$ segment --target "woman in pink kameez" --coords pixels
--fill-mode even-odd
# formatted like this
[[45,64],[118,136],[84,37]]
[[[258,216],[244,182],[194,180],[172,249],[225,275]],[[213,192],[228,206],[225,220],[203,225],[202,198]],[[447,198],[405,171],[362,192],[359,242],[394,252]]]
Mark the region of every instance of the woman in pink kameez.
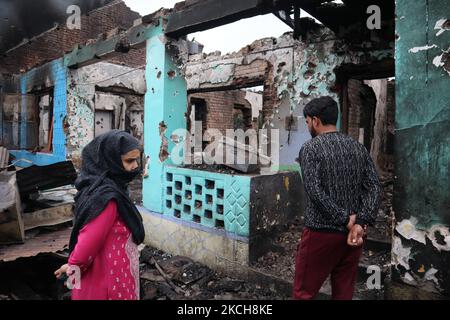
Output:
[[75,184],[78,190],[75,200],[75,220],[69,246],[70,255],[68,262],[54,273],[59,279],[66,273],[69,277],[70,284],[72,288],[72,300],[139,300],[139,255],[137,247],[143,240],[145,235],[141,216],[129,196],[127,190],[128,183],[140,173],[138,161],[140,157],[139,142],[129,134],[122,131],[115,130],[94,139],[83,151],[81,173]]

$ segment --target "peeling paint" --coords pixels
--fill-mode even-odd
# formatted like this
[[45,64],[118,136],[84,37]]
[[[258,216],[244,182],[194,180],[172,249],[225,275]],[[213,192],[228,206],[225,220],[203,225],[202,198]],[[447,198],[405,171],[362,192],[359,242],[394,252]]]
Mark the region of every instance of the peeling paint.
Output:
[[414,53],[414,54],[422,51],[426,51],[431,49],[439,47],[438,46],[434,44],[432,45],[428,45],[420,47],[416,47],[409,49],[408,53]]
[[396,267],[399,265],[403,266],[406,270],[410,270],[409,261],[411,253],[411,248],[409,247],[404,247],[400,238],[396,237],[394,237],[392,251],[393,255],[392,256],[394,266]]
[[430,228],[430,229],[427,234],[427,236],[432,242],[434,247],[440,251],[450,251],[450,232],[449,228],[444,226],[439,225],[435,225]]
[[441,68],[442,67],[450,76],[450,49],[446,51],[441,51],[443,52],[441,55],[437,56],[433,59],[433,65],[434,65],[439,68]]
[[422,231],[416,229],[417,219],[413,217],[410,219],[406,219],[399,223],[397,225],[395,229],[401,235],[406,239],[411,240],[411,239],[417,241],[421,243],[426,244],[426,239],[425,241],[426,233]]
[[434,28],[435,30],[439,30],[436,35],[437,37],[441,35],[446,31],[449,31],[450,29],[450,20],[448,19],[441,19],[437,21],[435,26]]
[[443,57],[443,53],[442,55],[437,56],[433,59],[433,63],[436,67],[440,67],[444,66],[444,62],[442,61]]
[[429,229],[425,231],[417,229],[417,225],[418,221],[414,216],[409,219],[405,219],[398,223],[395,229],[402,237],[408,240],[413,240],[426,245],[426,238],[428,238],[432,243],[434,247],[440,251],[450,251],[450,233],[449,228],[441,225],[434,225]]

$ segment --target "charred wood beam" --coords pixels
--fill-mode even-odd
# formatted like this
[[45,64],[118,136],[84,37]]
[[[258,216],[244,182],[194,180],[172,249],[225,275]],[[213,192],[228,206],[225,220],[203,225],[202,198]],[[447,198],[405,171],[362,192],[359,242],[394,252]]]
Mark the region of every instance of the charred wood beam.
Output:
[[350,20],[348,16],[344,16],[347,12],[348,14],[348,10],[336,8],[333,8],[333,15],[328,14],[327,9],[324,10],[319,7],[310,7],[308,6],[301,8],[306,12],[317,19],[327,27],[336,33],[339,32],[340,26],[340,20],[342,17],[346,17],[348,23],[349,19]]
[[268,1],[258,0],[206,0],[198,4],[180,11],[176,11],[169,16],[169,21],[166,30],[166,34],[171,37],[177,38],[188,34],[213,28],[243,19],[252,17],[257,15],[266,14],[271,12],[271,8],[264,4]]
[[293,29],[295,28],[294,21],[290,16],[290,12],[286,10],[281,10],[273,13],[275,16],[287,25]]
[[367,8],[371,5],[376,5],[380,7],[382,16],[381,17],[383,21],[394,20],[395,4],[394,0],[344,0],[344,5],[327,4],[313,5],[302,5],[302,9],[312,16],[314,17],[335,32],[339,32],[340,29],[348,27],[352,25],[359,24],[365,25],[368,17]]
[[288,13],[286,9],[294,7],[299,8],[308,7],[312,8],[333,0],[237,0],[204,0],[190,6],[177,10],[169,15],[169,21],[166,30],[166,34],[171,37],[177,38],[188,34],[213,28],[247,18],[264,14],[273,13],[289,26],[295,29],[295,23]]
[[294,6],[294,39],[299,39],[301,34],[301,28],[300,21],[301,13],[301,9],[296,3]]
[[206,0],[198,2],[194,5],[176,11],[169,15],[169,21],[166,30],[166,34],[171,37],[177,38],[188,34],[213,28],[247,18],[270,13],[274,13],[275,15],[294,29],[295,27],[294,22],[290,17],[290,12],[287,8],[307,6],[312,6],[331,1],[332,0],[236,0]]

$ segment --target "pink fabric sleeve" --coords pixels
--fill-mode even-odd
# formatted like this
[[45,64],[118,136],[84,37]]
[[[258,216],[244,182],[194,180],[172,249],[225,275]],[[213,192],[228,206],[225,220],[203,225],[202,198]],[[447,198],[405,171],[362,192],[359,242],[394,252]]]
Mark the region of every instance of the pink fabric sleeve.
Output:
[[77,243],[69,258],[68,263],[70,265],[75,265],[79,267],[82,272],[87,270],[90,265],[104,244],[107,237],[118,215],[117,205],[115,199],[108,202],[106,207],[99,216],[87,224],[80,230]]

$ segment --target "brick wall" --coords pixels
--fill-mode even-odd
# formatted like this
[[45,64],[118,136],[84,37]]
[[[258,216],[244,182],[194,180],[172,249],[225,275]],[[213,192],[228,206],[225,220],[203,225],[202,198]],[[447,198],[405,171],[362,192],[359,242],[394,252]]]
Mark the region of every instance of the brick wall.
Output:
[[374,117],[375,116],[376,98],[372,89],[359,80],[350,79],[348,82],[348,98],[349,102],[348,111],[348,134],[355,139],[359,141],[360,128],[364,128],[364,144],[370,152],[371,145],[371,141],[373,137]]
[[110,57],[104,61],[135,68],[142,67],[146,65],[146,47],[144,46],[141,48],[133,48],[127,53],[115,53],[114,56]]
[[359,93],[359,89],[361,85],[360,81],[352,79],[348,81],[348,99],[349,103],[348,108],[348,134],[353,138],[357,140],[359,139],[360,111],[361,101]]
[[[140,15],[129,8],[120,0],[106,6],[92,11],[81,18],[81,30],[70,30],[63,24],[40,35],[30,42],[14,49],[8,52],[2,60],[2,66],[10,73],[16,74],[61,57],[67,52],[71,51],[77,44],[84,44],[90,39],[96,39],[101,34],[116,28],[129,29],[133,24],[134,20],[140,18]],[[145,64],[145,48],[130,51],[130,54],[117,54],[117,56],[111,59],[113,62],[120,63],[132,66],[137,66]]]
[[196,99],[201,99],[206,102],[207,112],[207,128],[215,128],[220,130],[224,134],[226,133],[226,129],[234,129],[234,124],[233,120],[234,112],[234,107],[236,104],[251,108],[250,103],[245,98],[246,93],[242,90],[231,90],[229,91],[222,91],[190,94],[187,100]]

